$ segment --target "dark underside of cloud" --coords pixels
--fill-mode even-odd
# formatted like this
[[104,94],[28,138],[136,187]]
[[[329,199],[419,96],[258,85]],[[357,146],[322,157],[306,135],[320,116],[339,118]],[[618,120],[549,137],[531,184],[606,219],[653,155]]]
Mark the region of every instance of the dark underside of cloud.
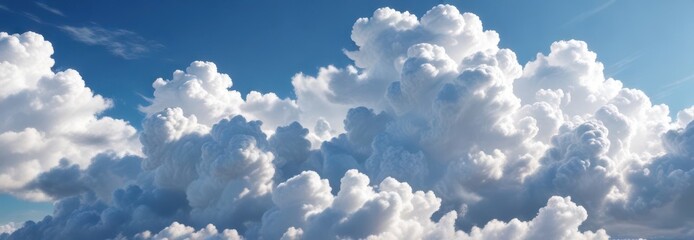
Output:
[[315,77],[299,73],[292,78],[296,99],[281,99],[273,93],[252,92],[244,97],[233,89],[230,76],[218,72],[215,63],[195,61],[184,70],[176,70],[170,79],[155,79],[153,98],[139,109],[147,115],[139,132],[125,121],[101,115],[113,103],[89,90],[76,70],[53,72],[52,45],[40,35],[32,32],[12,35],[0,32],[0,85],[0,150],[0,191],[26,199],[55,202],[54,213],[40,221],[0,226],[0,239],[606,239],[613,237],[694,238],[694,108],[682,110],[673,121],[666,105],[653,105],[641,90],[625,88],[619,80],[604,77],[603,66],[584,41],[571,40],[552,43],[551,52],[521,66],[512,50],[498,48],[499,33],[484,29],[478,16],[441,4],[420,17],[383,7],[370,17],[356,20],[351,36],[358,49],[344,52],[354,65],[322,67]]

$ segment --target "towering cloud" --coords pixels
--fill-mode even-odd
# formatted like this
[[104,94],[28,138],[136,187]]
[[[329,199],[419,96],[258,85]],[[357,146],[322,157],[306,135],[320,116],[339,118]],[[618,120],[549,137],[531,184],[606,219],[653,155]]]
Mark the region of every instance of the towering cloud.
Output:
[[[57,198],[55,213],[38,222],[28,222],[11,234],[0,235],[0,239],[91,239],[95,238],[146,239],[607,239],[609,234],[620,237],[694,237],[690,202],[694,201],[694,122],[693,108],[682,110],[673,121],[667,105],[654,105],[641,90],[625,88],[619,80],[604,77],[602,64],[584,41],[555,41],[549,52],[522,66],[512,50],[498,48],[499,33],[484,29],[479,18],[449,5],[437,5],[420,18],[385,7],[356,22],[351,35],[358,49],[344,52],[355,64],[343,67],[325,66],[314,76],[298,73],[292,80],[297,99],[281,99],[272,93],[251,92],[244,98],[232,88],[232,79],[209,62],[194,62],[184,71],[176,70],[171,80],[155,79],[153,99],[140,109],[147,114],[139,134],[142,156],[132,156],[134,130],[122,121],[94,115],[109,106],[109,102],[88,90],[73,70],[52,74],[48,43],[35,34],[4,35],[7,47],[17,42],[34,51],[12,57],[3,80],[14,84],[0,92],[0,104],[43,106],[58,98],[64,104],[36,113],[15,108],[15,117],[4,118],[2,139],[17,146],[0,152],[14,160],[1,162],[35,171],[23,179],[5,172],[15,183],[5,190]],[[60,148],[42,148],[55,139],[67,139],[67,146],[90,150],[76,153]],[[82,84],[63,93],[54,85],[42,91],[40,86],[64,82]],[[30,113],[48,117],[33,121],[14,121]],[[15,149],[40,149],[20,156]],[[44,60],[28,65],[27,56]],[[95,128],[68,128],[78,123]],[[39,94],[44,100],[32,100],[31,94]],[[34,138],[18,141],[22,133]],[[10,232],[16,227],[8,224],[3,231]],[[20,51],[15,47],[3,52]]]

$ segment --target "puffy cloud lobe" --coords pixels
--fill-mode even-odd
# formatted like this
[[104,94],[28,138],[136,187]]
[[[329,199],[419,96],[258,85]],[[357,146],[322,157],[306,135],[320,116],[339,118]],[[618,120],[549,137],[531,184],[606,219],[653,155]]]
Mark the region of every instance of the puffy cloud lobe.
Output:
[[455,229],[454,223],[457,216],[455,212],[447,213],[437,222],[431,220],[432,214],[439,209],[440,201],[432,192],[412,191],[411,186],[388,177],[376,187],[369,186],[369,178],[355,170],[349,170],[342,179],[340,191],[336,196],[331,195],[329,184],[313,172],[304,172],[279,185],[273,195],[276,207],[270,210],[263,218],[262,236],[266,239],[308,239],[535,239],[540,238],[563,239],[608,239],[609,237],[603,229],[596,232],[581,232],[577,229],[587,217],[586,210],[572,202],[571,198],[551,197],[548,202],[531,221],[525,222],[515,219],[508,223],[495,220],[489,222],[482,228],[474,227],[469,234]]
[[531,103],[537,100],[536,93],[540,90],[562,90],[563,96],[561,103],[563,112],[569,116],[591,114],[615,96],[622,87],[622,82],[612,79],[605,79],[603,72],[604,68],[603,64],[597,61],[597,54],[588,50],[587,44],[581,41],[571,40],[552,43],[550,54],[546,56],[541,54],[537,54],[537,59],[526,64],[523,72],[523,76],[516,81],[514,93],[526,103]]
[[677,126],[681,128],[685,127],[688,123],[694,120],[694,106],[684,109],[677,113]]
[[119,235],[130,236],[149,229],[161,229],[178,219],[186,219],[189,208],[183,193],[164,189],[144,189],[138,186],[132,185],[114,191],[111,203],[107,203],[97,198],[94,194],[86,193],[61,199],[55,205],[53,215],[47,216],[42,220],[37,222],[29,221],[25,222],[23,226],[8,236],[1,238],[8,239],[102,239],[113,238]]
[[26,89],[34,88],[41,77],[53,74],[51,69],[55,62],[51,57],[53,53],[53,48],[50,42],[44,40],[42,36],[31,32],[19,35],[13,35],[3,32],[0,35],[0,57],[2,60],[0,66],[1,72],[0,77],[3,88],[0,92],[0,97],[4,98]]
[[93,158],[91,163],[86,169],[82,170],[78,164],[74,164],[70,165],[66,160],[61,161],[60,165],[40,174],[37,178],[24,187],[28,190],[38,190],[47,195],[53,198],[58,199],[79,194],[85,192],[91,192],[97,195],[101,199],[109,201],[113,191],[127,184],[135,183],[141,170],[141,158],[136,156],[127,156],[120,158],[111,154],[101,154]]
[[218,72],[217,67],[213,62],[194,61],[185,71],[175,70],[172,80],[156,79],[153,84],[154,89],[154,98],[150,99],[150,105],[139,108],[149,115],[157,113],[168,108],[179,108],[187,115],[194,115],[202,125],[210,126],[222,119],[235,115],[243,114],[252,119],[258,119],[266,121],[267,130],[274,130],[275,127],[289,123],[298,119],[299,110],[295,102],[289,99],[281,99],[273,93],[263,94],[253,91],[248,94],[244,100],[238,91],[230,90],[233,84],[229,75]]
[[270,207],[270,192],[272,191],[275,169],[272,163],[274,156],[271,152],[264,150],[268,148],[265,134],[260,130],[260,122],[256,121],[247,122],[243,117],[238,116],[228,120],[224,119],[213,127],[210,134],[212,139],[203,144],[201,158],[196,167],[198,177],[186,189],[187,198],[192,208],[192,217],[200,222],[210,222],[240,228],[245,221],[259,220],[261,215]]
[[567,239],[610,239],[603,228],[595,232],[588,231],[584,232],[580,232],[578,228],[587,217],[587,212],[583,207],[579,206],[572,202],[570,197],[563,198],[556,196],[552,196],[548,201],[546,206],[540,209],[536,217],[527,222],[521,221],[515,218],[507,223],[496,220],[491,221],[481,228],[474,226],[469,235],[464,237],[466,239]]
[[[361,18],[354,24],[351,37],[359,49],[352,51],[346,51],[346,55],[356,63],[343,69],[332,66],[321,68],[316,77],[299,74],[292,79],[299,107],[303,113],[300,118],[304,125],[311,126],[321,119],[325,119],[336,133],[342,132],[342,123],[346,110],[354,106],[364,106],[378,110],[386,110],[387,106],[382,96],[393,80],[400,79],[408,55],[415,54],[409,50],[412,46],[421,43],[440,46],[436,51],[441,52],[444,47],[450,55],[449,63],[458,63],[464,58],[479,51],[498,49],[499,36],[495,31],[483,30],[482,23],[476,15],[469,13],[461,14],[455,7],[448,5],[439,5],[428,11],[419,22],[416,16],[408,12],[400,12],[390,8],[377,9],[370,18]],[[449,68],[455,66],[448,63]]]
[[4,86],[0,93],[0,113],[3,117],[0,123],[0,156],[3,160],[0,164],[0,191],[10,193],[35,200],[46,199],[46,195],[35,191],[27,192],[23,186],[44,171],[59,165],[60,159],[68,159],[84,167],[88,166],[91,158],[102,152],[113,152],[120,156],[139,153],[139,144],[136,139],[136,130],[123,120],[97,116],[112,105],[111,101],[93,93],[85,84],[78,72],[71,69],[54,73],[51,69],[54,63],[52,45],[39,34],[28,32],[20,35],[10,35],[0,32],[0,82]]
[[138,234],[133,239],[148,240],[183,240],[187,239],[222,240],[241,240],[241,238],[236,230],[230,229],[225,229],[220,233],[214,225],[210,224],[196,232],[194,228],[175,222],[158,233],[153,235],[148,231]]
[[216,65],[210,62],[195,61],[184,71],[178,70],[174,71],[172,80],[157,79],[152,85],[155,89],[154,96],[150,105],[140,108],[145,112],[152,114],[171,107],[179,107],[188,114],[195,115],[202,122],[210,125],[221,119],[230,115],[240,113],[239,105],[244,102],[239,92],[227,90],[232,86],[231,78],[226,74],[218,73]]
[[608,138],[608,130],[599,122],[587,122],[570,129],[562,129],[560,134],[551,139],[553,147],[549,149],[541,161],[542,165],[537,173],[531,177],[529,187],[531,191],[527,194],[538,199],[544,199],[554,194],[570,195],[581,202],[594,211],[604,204],[607,195],[615,191],[623,191],[623,184],[620,180],[614,161],[605,155],[609,149],[611,143]]
[[690,230],[694,225],[691,219],[693,213],[689,205],[694,199],[694,150],[694,122],[690,122],[685,128],[668,131],[663,137],[663,144],[668,153],[655,159],[641,168],[631,172],[627,178],[631,185],[631,189],[628,200],[624,204],[612,209],[615,213],[611,216],[619,221],[630,219],[642,225],[632,230],[636,233],[641,234],[661,231],[665,229],[671,230],[661,233],[665,236],[671,237],[684,236],[690,236]]
[[[143,123],[143,132],[141,136],[143,151],[147,156],[143,162],[143,168],[153,174],[154,185],[159,188],[167,188],[184,191],[191,210],[190,215],[192,220],[199,225],[208,223],[245,230],[244,224],[250,221],[257,221],[271,205],[270,194],[274,181],[276,168],[274,164],[281,168],[280,161],[284,161],[288,172],[295,171],[294,163],[305,161],[309,144],[302,133],[303,129],[299,124],[277,129],[277,134],[268,143],[267,136],[262,132],[260,121],[247,121],[241,116],[221,120],[210,128],[197,122],[195,115],[185,116],[180,108],[172,108],[149,116]],[[273,150],[282,156],[277,162]],[[300,153],[302,144],[305,152]]]
[[0,225],[0,237],[2,237],[2,235],[6,234],[8,235],[15,231],[17,228],[16,224],[13,222],[8,223],[3,225]]
[[300,173],[302,169],[308,169],[307,162],[311,154],[311,143],[307,138],[309,130],[303,127],[299,123],[295,122],[287,126],[278,127],[275,133],[269,138],[268,142],[271,149],[275,156],[273,163],[276,169],[278,176],[285,180]]
[[184,190],[197,176],[196,166],[200,159],[202,144],[210,137],[206,134],[211,130],[207,127],[197,123],[197,119],[194,115],[189,117],[184,116],[181,108],[173,108],[151,115],[143,121],[143,130],[140,135],[140,140],[143,146],[142,151],[147,156],[142,163],[142,169],[152,171],[154,175],[154,181],[158,186]]

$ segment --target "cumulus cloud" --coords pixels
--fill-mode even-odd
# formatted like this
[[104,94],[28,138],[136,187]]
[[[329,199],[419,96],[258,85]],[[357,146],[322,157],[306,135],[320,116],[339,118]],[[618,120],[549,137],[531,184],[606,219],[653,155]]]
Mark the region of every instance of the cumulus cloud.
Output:
[[585,232],[581,232],[577,229],[587,217],[587,212],[583,207],[579,206],[572,202],[570,197],[563,197],[553,196],[547,201],[547,205],[539,210],[539,213],[532,220],[525,222],[514,218],[508,222],[493,220],[488,223],[482,228],[474,227],[469,235],[469,239],[610,239],[603,228],[594,233],[590,231]]
[[456,212],[448,212],[437,222],[431,220],[432,214],[438,210],[441,200],[431,192],[413,191],[409,185],[388,177],[376,186],[370,186],[368,177],[355,170],[349,170],[342,179],[340,191],[335,196],[330,193],[330,187],[326,180],[321,180],[315,172],[304,172],[279,185],[272,196],[276,206],[264,215],[262,234],[265,239],[276,239],[281,236],[287,239],[533,239],[540,238],[563,239],[609,239],[604,230],[582,233],[578,231],[578,227],[587,217],[586,210],[572,202],[570,198],[552,197],[535,218],[528,222],[515,219],[507,224],[497,220],[491,221],[482,228],[474,227],[470,234],[455,229]]
[[[663,135],[663,144],[667,153],[655,159],[641,168],[636,169],[626,176],[632,188],[628,198],[613,209],[614,213],[611,217],[618,221],[632,220],[641,225],[632,229],[639,234],[646,234],[650,232],[676,233],[672,236],[690,236],[694,227],[694,223],[691,219],[693,212],[689,205],[694,199],[694,186],[693,182],[694,172],[694,122],[690,122],[685,128],[669,131]],[[614,227],[622,230],[625,226],[615,226]]]
[[292,80],[298,103],[303,112],[301,120],[304,125],[311,126],[321,119],[326,120],[336,133],[342,132],[342,121],[347,110],[354,106],[365,106],[379,110],[386,109],[384,95],[392,81],[399,79],[408,56],[408,49],[415,44],[424,43],[440,46],[448,50],[452,62],[459,62],[466,57],[480,51],[498,49],[499,36],[496,32],[483,29],[481,20],[475,15],[470,13],[461,14],[455,7],[448,5],[439,5],[426,13],[419,22],[416,16],[408,12],[400,12],[390,8],[382,8],[375,11],[372,17],[358,19],[353,27],[351,38],[359,49],[344,52],[355,64],[342,68],[330,66],[321,69],[316,77],[298,73]]
[[233,84],[229,75],[218,72],[217,67],[214,63],[197,61],[190,64],[185,71],[178,70],[174,72],[172,80],[156,79],[153,84],[155,97],[150,100],[150,105],[139,108],[150,115],[168,108],[180,108],[186,115],[194,115],[200,123],[209,126],[224,118],[242,114],[252,119],[258,119],[266,122],[266,130],[272,131],[278,126],[287,124],[298,119],[299,110],[294,100],[288,99],[281,99],[273,93],[262,94],[254,91],[249,93],[244,100],[238,91],[230,90]]
[[3,225],[0,225],[0,236],[4,234],[8,234],[8,235],[15,231],[17,228],[16,224],[13,222],[8,223]]
[[46,195],[35,191],[26,191],[23,187],[40,173],[58,165],[61,159],[67,159],[82,166],[88,166],[91,158],[102,152],[112,152],[120,156],[139,153],[136,130],[125,121],[98,115],[113,105],[111,101],[91,91],[77,71],[70,69],[59,72],[52,72],[54,61],[51,57],[53,53],[52,45],[39,34],[29,32],[22,34],[10,35],[6,33],[0,33],[0,82],[4,87],[0,91],[0,133],[0,191],[12,193],[29,199],[45,199]]
[[[690,206],[694,190],[692,186],[693,108],[682,110],[672,119],[667,105],[654,105],[643,91],[623,87],[622,81],[604,77],[604,67],[585,42],[574,40],[554,42],[548,52],[521,66],[512,50],[498,48],[499,33],[484,29],[479,18],[449,5],[438,5],[419,18],[411,13],[381,7],[371,17],[358,19],[351,32],[357,49],[344,52],[354,63],[345,67],[325,66],[314,76],[299,73],[292,78],[296,99],[281,99],[272,93],[251,92],[244,98],[232,88],[232,80],[211,62],[194,61],[184,70],[176,70],[170,80],[156,79],[151,103],[139,109],[146,113],[139,136],[143,156],[129,156],[132,145],[119,141],[128,134],[107,137],[102,148],[77,156],[51,151],[53,164],[37,165],[30,161],[16,161],[18,166],[36,171],[14,188],[58,199],[54,214],[38,222],[28,222],[13,233],[0,239],[46,238],[235,239],[394,239],[607,239],[608,235],[630,237],[693,237]],[[80,99],[60,110],[42,114],[72,113],[66,117],[38,118],[35,122],[4,120],[9,132],[0,135],[2,141],[44,153],[52,138],[68,136],[75,147],[97,143],[94,139],[54,130],[53,126],[75,124],[75,116],[89,116],[81,122],[100,124],[87,133],[103,136],[122,128],[110,126],[123,121],[94,116],[111,104],[87,90],[81,81],[82,95],[91,102]],[[5,80],[13,87],[0,90],[0,96],[10,99],[51,79],[76,79],[76,72],[53,73],[44,40],[35,49],[42,63],[19,53],[4,75],[27,80],[18,82]],[[22,97],[17,103],[34,104]]]
[[175,222],[158,233],[153,235],[148,231],[135,235],[134,239],[149,240],[147,239],[158,240],[181,240],[188,239],[221,240],[242,240],[237,231],[228,229],[223,230],[223,232],[219,232],[214,225],[210,224],[196,232],[194,228]]

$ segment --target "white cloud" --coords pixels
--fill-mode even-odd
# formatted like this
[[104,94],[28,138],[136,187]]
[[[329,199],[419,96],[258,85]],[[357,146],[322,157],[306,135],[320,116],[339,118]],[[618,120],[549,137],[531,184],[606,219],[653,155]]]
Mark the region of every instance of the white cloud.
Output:
[[526,223],[514,218],[508,224],[494,219],[480,228],[475,226],[469,234],[455,229],[456,212],[448,212],[437,222],[431,220],[432,216],[439,208],[441,200],[431,192],[413,191],[407,183],[402,183],[389,177],[375,187],[370,186],[368,177],[354,170],[349,170],[341,181],[341,188],[335,197],[331,194],[328,182],[313,172],[305,172],[279,185],[272,196],[276,206],[265,214],[263,221],[262,236],[266,239],[276,239],[281,236],[286,239],[580,239],[609,239],[604,230],[581,232],[577,229],[587,217],[586,210],[572,202],[571,198],[551,197],[536,217]]
[[153,235],[148,231],[138,234],[133,239],[152,240],[184,240],[191,239],[202,240],[240,240],[242,239],[236,230],[230,229],[226,229],[219,233],[215,225],[209,224],[196,232],[194,228],[175,222],[158,233]]
[[609,7],[617,1],[615,0],[610,0],[601,4],[594,8],[587,11],[583,12],[576,16],[566,23],[563,25],[565,26],[577,23],[585,20],[603,11]]
[[194,115],[200,123],[209,126],[222,119],[241,114],[251,119],[257,119],[265,121],[265,131],[273,131],[276,127],[290,123],[298,119],[299,110],[294,100],[278,98],[274,93],[262,94],[254,91],[249,93],[244,100],[238,91],[230,90],[233,84],[229,75],[218,72],[217,67],[214,63],[197,61],[190,64],[185,71],[174,71],[172,80],[157,79],[153,84],[155,90],[150,105],[139,108],[149,115],[156,113],[167,108],[179,108],[187,115]]
[[0,191],[17,194],[25,198],[40,199],[46,198],[39,192],[23,192],[22,187],[40,173],[58,165],[60,159],[67,159],[82,166],[87,166],[91,158],[100,152],[111,151],[121,155],[139,153],[139,144],[136,138],[136,130],[123,120],[97,116],[102,112],[113,106],[111,101],[93,93],[85,84],[78,72],[71,69],[54,73],[51,69],[55,61],[51,58],[53,51],[51,44],[38,34],[29,32],[19,35],[11,35],[0,33],[0,80],[4,87],[0,91],[0,113],[3,117],[0,121],[0,158],[2,158],[0,174]]
[[604,68],[603,64],[597,61],[597,54],[588,50],[587,44],[581,41],[572,40],[568,41],[561,41],[553,43],[549,55],[538,54],[537,59],[526,64],[521,78],[517,79],[514,85],[514,92],[526,105],[540,100],[535,96],[540,89],[556,90],[561,89],[564,95],[559,104],[564,113],[570,117],[577,116],[583,116],[594,113],[598,108],[614,97],[622,87],[622,82],[612,79],[605,79],[603,72]]
[[345,51],[346,55],[354,61],[354,65],[341,68],[330,66],[321,69],[316,77],[297,74],[292,81],[299,106],[303,113],[301,118],[302,125],[312,126],[320,119],[325,119],[336,133],[342,132],[342,120],[347,109],[356,106],[364,106],[381,110],[387,109],[386,102],[383,97],[391,82],[401,78],[401,74],[406,74],[402,69],[408,56],[408,48],[419,43],[427,43],[445,48],[452,61],[458,63],[464,58],[480,51],[498,49],[499,36],[496,32],[483,30],[482,23],[476,15],[469,13],[461,14],[455,7],[448,5],[439,5],[428,11],[419,22],[416,16],[408,12],[400,12],[390,8],[377,9],[370,18],[361,18],[354,24],[351,37],[359,49],[352,51]]
[[1,234],[5,233],[10,234],[16,230],[18,226],[13,222],[8,223],[3,225],[0,225],[0,234]]
[[595,232],[587,231],[582,233],[578,229],[582,222],[586,220],[588,215],[585,209],[571,201],[570,197],[563,197],[553,196],[547,201],[547,205],[539,210],[538,216],[529,221],[525,222],[514,218],[508,223],[496,220],[492,220],[481,228],[474,226],[469,235],[469,239],[566,239],[610,239],[603,228]]
[[65,14],[60,10],[56,8],[50,6],[45,3],[39,2],[34,3],[39,7],[49,12],[60,16],[65,17]]

